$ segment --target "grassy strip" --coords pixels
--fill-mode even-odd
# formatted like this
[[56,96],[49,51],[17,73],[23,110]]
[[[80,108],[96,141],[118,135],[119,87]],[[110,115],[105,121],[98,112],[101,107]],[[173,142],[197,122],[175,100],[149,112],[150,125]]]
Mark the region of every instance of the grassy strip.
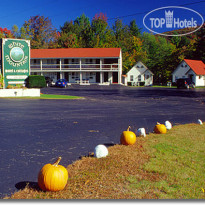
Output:
[[76,96],[61,95],[57,95],[45,94],[41,94],[40,97],[40,99],[84,99],[82,97]]
[[98,159],[91,156],[85,157],[75,162],[67,167],[69,174],[69,179],[66,188],[59,192],[44,192],[39,190],[38,186],[28,186],[23,190],[15,193],[9,198],[14,199],[205,199],[205,195],[204,191],[205,187],[204,181],[205,177],[205,125],[192,124],[175,126],[165,134],[160,135],[154,134],[149,134],[146,138],[138,137],[135,145],[131,146],[115,145],[108,148],[110,154],[105,158]]
[[60,95],[44,94],[40,94],[40,97],[4,97],[7,99],[62,99],[60,100],[65,99],[85,99],[82,97],[76,96]]
[[[153,134],[150,135],[150,139],[146,145],[147,152],[151,157],[149,163],[144,165],[145,170],[149,172],[156,172],[167,176],[166,180],[161,182],[160,187],[161,191],[158,198],[185,199],[205,199],[205,193],[202,191],[205,187],[204,179],[205,179],[205,136],[205,125],[202,126],[194,124],[189,125],[182,125],[174,127],[168,134],[163,137],[153,135]],[[159,184],[154,183],[150,186],[151,190],[152,188]],[[148,183],[145,180],[144,183]]]
[[154,85],[150,87],[163,88],[177,88],[177,86],[162,86],[158,85]]

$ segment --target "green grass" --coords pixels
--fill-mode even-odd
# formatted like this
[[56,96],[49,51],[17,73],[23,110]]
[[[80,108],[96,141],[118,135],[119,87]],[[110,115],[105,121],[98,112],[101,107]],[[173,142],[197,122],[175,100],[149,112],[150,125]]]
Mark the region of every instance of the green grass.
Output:
[[75,96],[61,95],[45,94],[40,94],[40,97],[4,97],[7,99],[49,99],[47,100],[52,99],[66,100],[75,99],[84,99],[83,97]]
[[[147,152],[151,157],[149,162],[144,165],[144,169],[149,172],[156,172],[167,176],[167,183],[161,188],[165,191],[157,193],[159,198],[184,199],[204,199],[205,195],[202,190],[205,188],[205,131],[204,126],[191,124],[189,125],[185,125],[177,126],[171,130],[163,137],[160,135],[152,135],[152,136],[147,144]],[[155,183],[151,183],[151,186],[155,186]]]
[[135,145],[130,146],[118,145],[108,147],[109,155],[105,158],[98,159],[94,157],[92,153],[88,156],[81,159],[67,166],[69,178],[66,188],[59,192],[43,192],[37,187],[31,187],[27,186],[24,190],[17,192],[10,197],[5,198],[18,199],[205,199],[205,192],[204,194],[205,185],[205,125],[191,124],[179,125],[175,126],[165,134],[155,134],[151,133],[145,137],[138,137]]
[[40,99],[84,99],[81,97],[75,96],[61,95],[57,95],[45,94],[41,94],[40,97]]
[[205,86],[197,86],[194,88],[199,89],[205,89]]
[[177,86],[170,86],[172,87],[168,86],[162,86],[158,85],[154,85],[150,87],[163,88],[177,88]]

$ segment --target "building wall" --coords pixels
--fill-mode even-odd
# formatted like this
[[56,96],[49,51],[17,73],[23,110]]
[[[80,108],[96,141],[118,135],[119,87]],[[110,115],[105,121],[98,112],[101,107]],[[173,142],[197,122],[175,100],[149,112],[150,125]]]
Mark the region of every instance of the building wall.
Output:
[[177,67],[173,73],[172,76],[172,82],[176,82],[177,79],[182,78],[188,78],[188,73],[186,76],[186,74],[190,69],[190,67],[185,63],[187,62],[182,61]]
[[130,82],[132,84],[137,85],[141,82],[145,82],[145,84],[146,86],[154,84],[153,83],[153,76],[151,72],[145,67],[144,66],[141,62],[138,62],[127,74],[127,82]]
[[194,85],[199,86],[205,86],[205,75],[200,75],[202,76],[196,76],[196,84]]
[[199,76],[201,75],[196,75],[193,71],[186,63],[185,61],[182,61],[177,67],[175,71],[173,72],[172,77],[172,82],[176,82],[178,80],[176,79],[183,78],[191,78],[192,80],[195,84],[195,86],[205,86],[205,75],[203,76],[204,75]]
[[[121,52],[119,58],[104,58],[106,59],[100,58],[89,58],[61,59],[31,59],[31,74],[35,74],[47,76],[52,78],[54,83],[60,78],[65,78],[70,83],[79,83],[80,80],[87,81],[90,83],[105,83],[107,82],[112,83],[116,83],[120,84],[121,82],[122,65]],[[117,70],[116,64],[118,64],[118,72]],[[81,64],[81,69],[79,68]],[[61,65],[61,70],[60,68]],[[42,72],[41,70],[42,67]]]
[[145,86],[149,86],[153,84],[153,74],[148,70],[147,70],[144,75],[145,81]]

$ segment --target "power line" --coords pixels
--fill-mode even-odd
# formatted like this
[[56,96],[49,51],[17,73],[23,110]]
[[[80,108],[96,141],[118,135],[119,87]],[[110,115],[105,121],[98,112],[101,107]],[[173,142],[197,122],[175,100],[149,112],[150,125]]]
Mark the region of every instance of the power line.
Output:
[[[26,8],[22,10],[12,13],[11,13],[8,15],[4,16],[0,16],[1,20],[3,18],[13,17],[13,15],[25,12],[39,8],[41,8],[48,5],[47,1],[43,6],[41,2],[41,5],[33,7]],[[57,2],[59,0],[52,0],[54,1],[49,1],[49,4],[52,4]]]
[[[106,20],[113,20],[121,18],[124,18],[132,16],[140,15],[145,14],[151,11],[143,11],[145,12],[140,12],[136,13],[123,16],[113,17],[114,18],[109,18]],[[186,6],[195,4],[204,3],[205,1],[205,0],[201,1],[200,1],[189,3],[178,5],[179,6]]]

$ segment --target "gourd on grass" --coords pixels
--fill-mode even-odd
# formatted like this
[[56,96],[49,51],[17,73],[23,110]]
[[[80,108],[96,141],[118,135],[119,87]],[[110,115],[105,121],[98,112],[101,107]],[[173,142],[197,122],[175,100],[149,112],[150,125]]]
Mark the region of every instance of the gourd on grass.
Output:
[[123,132],[120,139],[121,144],[126,145],[131,145],[135,144],[136,140],[136,134],[134,132],[130,131],[130,127],[131,129],[130,125],[127,130],[128,131],[123,131]]
[[105,157],[108,155],[108,150],[105,145],[99,144],[101,145],[97,145],[94,150],[94,155],[96,158],[100,158]]
[[60,156],[54,164],[47,164],[43,166],[38,175],[38,184],[40,188],[44,191],[59,191],[64,189],[67,183],[68,177],[68,172],[64,166],[58,164],[60,163],[61,158]]
[[167,131],[167,129],[165,125],[163,124],[161,124],[157,122],[157,123],[154,128],[154,133],[161,134],[165,134]]

